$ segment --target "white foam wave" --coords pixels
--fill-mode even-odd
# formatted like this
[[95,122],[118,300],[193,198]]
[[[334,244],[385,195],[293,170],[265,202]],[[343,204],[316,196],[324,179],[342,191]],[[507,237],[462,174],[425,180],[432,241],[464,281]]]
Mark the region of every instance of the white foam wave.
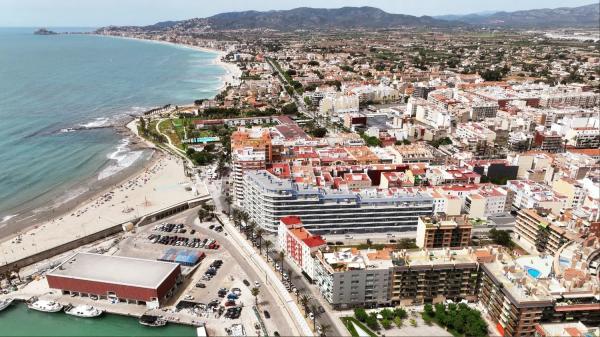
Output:
[[19,214],[12,214],[14,215],[10,215],[4,216],[0,222],[0,223],[4,223],[17,216]]
[[55,205],[60,205],[70,201],[82,195],[83,194],[88,191],[88,189],[84,187],[80,187],[78,188],[72,189],[68,191],[62,196],[55,201]]
[[107,156],[113,163],[108,166],[101,171],[98,176],[98,180],[105,179],[117,173],[130,166],[141,157],[144,151],[131,151],[128,146],[130,141],[128,139],[124,139],[117,147],[115,151],[111,153]]

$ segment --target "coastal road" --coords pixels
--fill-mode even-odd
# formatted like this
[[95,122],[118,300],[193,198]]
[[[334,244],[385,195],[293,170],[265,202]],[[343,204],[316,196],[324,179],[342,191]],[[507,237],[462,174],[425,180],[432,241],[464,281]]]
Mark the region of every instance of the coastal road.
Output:
[[[309,308],[312,305],[318,307],[322,306],[326,311],[317,320],[317,325],[326,325],[331,327],[327,334],[330,336],[349,336],[347,330],[339,319],[332,313],[332,309],[328,305],[321,302],[322,298],[319,293],[317,288],[302,276],[298,268],[287,263],[288,261],[284,262],[285,270],[294,270],[295,275],[299,276],[292,279],[292,284],[298,289],[303,290],[303,292],[311,297]],[[215,210],[220,210],[225,204],[221,194],[222,188],[222,180],[218,180],[207,183],[207,187],[215,202]],[[272,249],[270,253],[270,263],[274,260],[279,261],[276,250]],[[281,282],[281,276],[273,269],[271,264],[268,264],[269,271],[277,274],[277,282]],[[263,239],[263,241],[269,239],[274,243],[277,241],[275,236]],[[257,257],[264,260],[264,257],[256,252]],[[246,239],[240,233],[236,233],[244,240]],[[293,300],[297,300],[296,296],[292,295]],[[231,229],[237,231],[237,228]],[[312,321],[309,325],[312,327]]]
[[[325,311],[319,316],[317,318],[316,322],[317,326],[322,325],[326,325],[330,327],[330,330],[325,333],[329,336],[350,336],[350,334],[341,321],[336,315],[330,305],[323,299],[316,286],[303,276],[301,270],[295,265],[289,262],[286,257],[283,262],[283,270],[290,275],[289,271],[294,271],[291,277],[291,284],[302,294],[307,295],[311,298],[308,304],[308,308],[317,307],[317,308],[322,307]],[[280,262],[277,250],[273,249],[269,254],[270,260]],[[273,238],[267,238],[276,243],[276,239],[274,236]]]

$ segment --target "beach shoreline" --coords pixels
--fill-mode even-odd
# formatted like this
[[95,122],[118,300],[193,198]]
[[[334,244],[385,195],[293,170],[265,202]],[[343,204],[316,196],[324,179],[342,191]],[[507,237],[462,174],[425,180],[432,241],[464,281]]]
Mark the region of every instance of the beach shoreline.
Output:
[[241,69],[235,64],[223,61],[222,58],[229,53],[222,50],[201,46],[157,40],[140,38],[127,36],[120,36],[92,33],[96,36],[132,40],[140,41],[144,42],[161,44],[190,49],[203,52],[216,54],[212,64],[222,67],[226,73],[220,77],[222,83],[218,90],[221,91],[225,89],[229,83],[229,85],[239,85],[242,73]]
[[[0,229],[0,243],[10,240],[31,230],[36,228],[41,224],[66,215],[71,212],[75,211],[90,201],[97,198],[101,195],[112,189],[116,186],[138,175],[153,165],[164,155],[153,146],[149,146],[144,139],[130,131],[125,132],[126,127],[118,126],[119,133],[127,134],[122,139],[132,139],[128,146],[131,151],[143,151],[148,152],[145,157],[143,156],[133,162],[131,166],[126,167],[112,175],[100,180],[97,173],[76,184],[77,188],[82,188],[87,190],[75,196],[57,204],[53,203],[23,211],[1,224]],[[99,168],[97,172],[101,172],[105,168],[110,166],[110,160],[107,164]],[[74,189],[72,188],[67,188],[63,194]]]

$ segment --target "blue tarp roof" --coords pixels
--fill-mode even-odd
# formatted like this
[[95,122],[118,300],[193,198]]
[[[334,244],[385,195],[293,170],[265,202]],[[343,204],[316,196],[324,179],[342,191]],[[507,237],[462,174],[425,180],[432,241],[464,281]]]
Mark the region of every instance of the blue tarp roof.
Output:
[[200,259],[202,252],[187,250],[171,248],[166,250],[162,257],[158,260],[164,261],[175,262],[184,265],[188,266],[192,266],[196,264]]

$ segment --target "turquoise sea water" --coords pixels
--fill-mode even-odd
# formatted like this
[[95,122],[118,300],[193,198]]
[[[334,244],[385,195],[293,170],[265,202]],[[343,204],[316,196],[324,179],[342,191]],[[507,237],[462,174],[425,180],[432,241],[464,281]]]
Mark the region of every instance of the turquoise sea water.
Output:
[[114,315],[104,315],[98,318],[89,319],[70,316],[63,313],[44,313],[28,309],[24,304],[15,304],[0,313],[0,336],[120,336],[196,336],[195,328],[189,326],[168,324],[164,327],[146,327],[138,323],[136,318]]
[[[225,70],[212,62],[217,55],[181,47],[150,42],[86,35],[35,36],[32,28],[0,28],[0,226],[15,214],[23,214],[52,200],[65,200],[81,192],[77,184],[90,179],[107,177],[144,156],[141,151],[129,151],[126,142],[110,128],[97,129],[92,127],[111,124],[127,116],[164,104],[190,104],[194,99],[212,97],[218,92]],[[90,129],[67,132],[69,128],[80,128],[84,126]]]

